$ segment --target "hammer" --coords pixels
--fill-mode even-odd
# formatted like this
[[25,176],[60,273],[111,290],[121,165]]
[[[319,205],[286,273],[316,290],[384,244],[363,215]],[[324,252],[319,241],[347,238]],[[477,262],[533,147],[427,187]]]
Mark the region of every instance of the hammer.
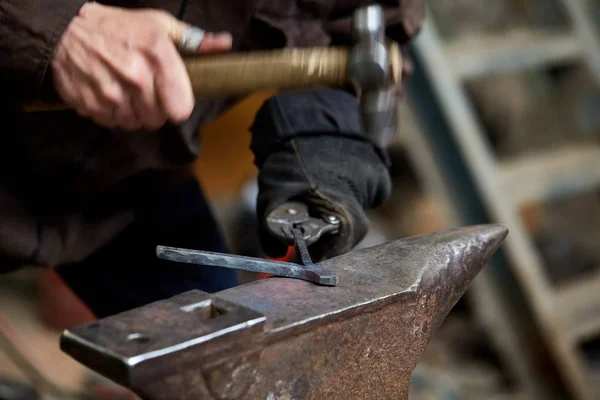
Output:
[[[377,144],[385,147],[395,128],[395,102],[393,92],[389,89],[401,81],[402,58],[398,44],[386,41],[383,11],[378,4],[357,9],[354,13],[352,23],[353,47],[318,47],[206,55],[184,58],[184,62],[194,93],[200,96],[241,96],[265,89],[290,89],[318,85],[334,87],[343,87],[352,84],[360,99],[360,107],[365,136]],[[38,102],[24,105],[23,111],[30,112],[64,110],[70,107],[62,103]]]

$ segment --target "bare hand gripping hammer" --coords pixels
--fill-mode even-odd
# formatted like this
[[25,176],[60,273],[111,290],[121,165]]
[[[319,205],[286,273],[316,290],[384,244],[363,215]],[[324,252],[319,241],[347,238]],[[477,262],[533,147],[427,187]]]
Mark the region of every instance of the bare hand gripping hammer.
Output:
[[[399,47],[396,43],[387,43],[385,36],[385,25],[382,8],[377,4],[356,10],[353,17],[353,37],[354,45],[350,47],[320,47],[293,49],[280,49],[267,51],[195,56],[184,60],[194,93],[199,96],[242,96],[264,89],[292,89],[317,85],[336,87],[344,87],[351,83],[360,95],[361,111],[366,135],[377,144],[385,146],[390,129],[395,129],[395,109],[396,105],[391,88],[401,82],[402,58]],[[25,111],[32,112],[68,109],[67,105],[59,103],[46,103],[36,102],[24,106]]]

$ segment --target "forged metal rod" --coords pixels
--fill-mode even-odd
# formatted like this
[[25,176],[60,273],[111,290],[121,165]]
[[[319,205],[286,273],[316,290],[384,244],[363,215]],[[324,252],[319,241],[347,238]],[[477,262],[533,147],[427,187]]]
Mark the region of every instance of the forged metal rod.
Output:
[[296,252],[299,256],[304,267],[311,269],[319,268],[313,263],[306,245],[306,243],[302,233],[299,229],[293,227],[292,232],[294,240],[294,245]]
[[273,261],[256,258],[203,251],[185,249],[162,246],[157,246],[156,253],[158,258],[176,262],[194,264],[207,267],[222,267],[258,273],[262,273],[284,277],[304,280],[321,285],[334,286],[338,283],[335,275],[311,263],[308,268],[298,264],[287,262]]

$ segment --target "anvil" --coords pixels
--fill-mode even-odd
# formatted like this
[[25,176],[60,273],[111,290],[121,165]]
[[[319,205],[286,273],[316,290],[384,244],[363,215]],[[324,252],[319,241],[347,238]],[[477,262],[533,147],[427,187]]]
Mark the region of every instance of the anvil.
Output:
[[192,291],[65,331],[61,337],[61,349],[83,364],[110,379],[131,389],[142,398],[156,400],[187,399],[407,399],[412,374],[426,346],[451,309],[462,296],[478,273],[499,247],[508,233],[507,229],[498,225],[479,225],[411,237],[352,252],[324,261],[319,265],[338,274],[340,284],[334,287],[320,286],[306,281],[276,277],[260,280],[212,294]]

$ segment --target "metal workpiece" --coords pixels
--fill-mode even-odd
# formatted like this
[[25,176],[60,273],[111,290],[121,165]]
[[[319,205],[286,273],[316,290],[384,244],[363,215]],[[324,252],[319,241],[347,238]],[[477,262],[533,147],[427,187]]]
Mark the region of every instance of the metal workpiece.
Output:
[[196,264],[199,268],[216,267],[228,268],[303,280],[326,286],[335,286],[339,280],[335,274],[313,263],[308,250],[308,246],[314,243],[324,235],[338,233],[340,221],[335,216],[317,217],[310,216],[308,207],[305,203],[297,202],[288,202],[279,206],[272,211],[267,218],[267,224],[272,234],[284,243],[294,246],[299,263],[268,260],[260,258],[248,257],[188,249],[183,249],[157,245],[156,254],[158,258],[181,263]]
[[131,389],[144,399],[153,400],[188,399],[407,399],[412,373],[429,341],[448,313],[465,292],[478,273],[500,246],[507,234],[507,229],[498,225],[481,225],[418,236],[351,252],[318,264],[340,276],[339,286],[325,287],[298,280],[274,277],[253,282],[213,294],[193,291],[65,331],[61,338],[61,349],[86,366]]
[[291,278],[303,280],[315,283],[320,285],[335,286],[338,281],[336,275],[312,263],[305,245],[302,241],[298,250],[304,265],[288,262],[268,260],[258,258],[224,254],[212,252],[187,249],[176,248],[164,246],[158,246],[156,252],[158,257],[165,260],[198,265],[199,268],[203,268],[218,267],[242,270],[249,272],[275,275],[281,277]]

